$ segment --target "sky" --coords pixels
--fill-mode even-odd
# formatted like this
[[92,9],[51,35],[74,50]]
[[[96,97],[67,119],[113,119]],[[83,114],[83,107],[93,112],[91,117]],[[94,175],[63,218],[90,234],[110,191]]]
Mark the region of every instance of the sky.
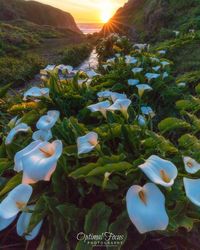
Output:
[[37,0],[37,1],[42,3],[51,5],[55,7],[59,8],[72,14],[76,21],[76,22],[81,23],[90,23],[94,22],[99,23],[103,22],[104,23],[109,20],[119,7],[123,6],[127,1],[128,0]]

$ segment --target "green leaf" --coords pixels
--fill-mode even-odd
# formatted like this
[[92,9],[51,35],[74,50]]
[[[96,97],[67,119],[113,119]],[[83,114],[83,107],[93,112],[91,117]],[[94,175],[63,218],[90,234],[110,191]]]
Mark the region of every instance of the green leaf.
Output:
[[13,163],[9,160],[6,158],[0,158],[0,175],[2,175],[2,174],[6,169],[11,168],[11,167]]
[[85,166],[81,167],[69,174],[69,176],[75,179],[82,178],[86,176],[87,176],[87,175],[91,170],[95,169],[98,165],[97,163],[91,163]]
[[1,196],[2,196],[14,188],[18,185],[21,184],[22,180],[22,173],[19,173],[17,174],[8,181],[3,189],[1,190],[0,195]]
[[0,98],[4,97],[12,85],[13,84],[8,84],[0,88]]
[[167,118],[161,121],[158,125],[159,130],[163,133],[169,132],[173,132],[173,131],[178,129],[183,130],[187,130],[191,128],[190,124],[189,124],[186,122],[180,119],[174,117],[171,117]]
[[121,162],[119,163],[107,164],[103,166],[99,167],[97,167],[91,171],[89,172],[87,176],[91,176],[102,175],[106,173],[107,172],[111,173],[124,171],[129,169],[133,167],[132,164],[131,164],[127,162]]

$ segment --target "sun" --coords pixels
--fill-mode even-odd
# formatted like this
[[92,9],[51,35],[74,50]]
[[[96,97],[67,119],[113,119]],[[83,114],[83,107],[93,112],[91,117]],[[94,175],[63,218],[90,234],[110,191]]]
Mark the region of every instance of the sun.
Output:
[[101,20],[103,23],[107,23],[112,16],[112,14],[110,10],[103,10],[101,14]]

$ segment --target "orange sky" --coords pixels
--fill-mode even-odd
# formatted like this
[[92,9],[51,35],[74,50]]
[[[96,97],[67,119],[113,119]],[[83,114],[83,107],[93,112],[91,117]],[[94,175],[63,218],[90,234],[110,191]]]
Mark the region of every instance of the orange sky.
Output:
[[119,7],[123,6],[126,1],[127,3],[127,0],[37,0],[37,1],[54,6],[63,10],[71,13],[74,17],[77,23],[78,22],[106,22],[115,12]]

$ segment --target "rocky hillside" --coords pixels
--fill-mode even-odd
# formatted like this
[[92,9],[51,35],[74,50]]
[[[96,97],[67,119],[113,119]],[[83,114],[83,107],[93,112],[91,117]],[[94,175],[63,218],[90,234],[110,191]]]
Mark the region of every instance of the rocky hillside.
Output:
[[102,32],[106,33],[115,31],[124,34],[128,34],[131,38],[135,39],[148,40],[154,41],[167,39],[172,30],[179,30],[185,32],[191,29],[196,29],[200,28],[200,0],[190,0],[192,1],[184,0],[129,0],[128,3],[118,10],[109,23],[105,25]]
[[69,29],[75,32],[81,33],[81,32],[77,26],[72,15],[59,9],[34,1],[14,0],[0,0],[0,21],[7,21],[23,19],[36,24],[41,25],[49,25],[54,27],[59,28]]

